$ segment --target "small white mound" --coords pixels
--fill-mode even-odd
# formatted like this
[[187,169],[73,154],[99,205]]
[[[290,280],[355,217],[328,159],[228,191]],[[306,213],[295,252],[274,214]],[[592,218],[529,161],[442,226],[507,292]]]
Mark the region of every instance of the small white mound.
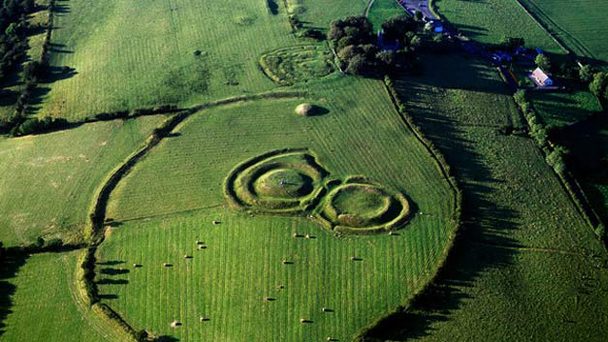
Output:
[[308,116],[312,114],[313,110],[313,105],[309,103],[303,103],[299,105],[298,105],[295,110],[296,114],[303,116]]

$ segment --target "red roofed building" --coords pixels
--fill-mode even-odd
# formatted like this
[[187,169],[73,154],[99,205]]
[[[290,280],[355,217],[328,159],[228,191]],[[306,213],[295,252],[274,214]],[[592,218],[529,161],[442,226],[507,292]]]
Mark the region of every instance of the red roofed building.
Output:
[[541,68],[536,68],[531,74],[530,76],[533,81],[539,86],[541,87],[552,86],[554,83],[550,76],[545,73]]

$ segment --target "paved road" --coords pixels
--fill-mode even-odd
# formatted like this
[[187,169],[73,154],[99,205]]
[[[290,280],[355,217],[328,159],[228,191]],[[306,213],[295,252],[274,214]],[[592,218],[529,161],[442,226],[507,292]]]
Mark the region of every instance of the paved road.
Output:
[[432,12],[429,7],[429,0],[397,0],[400,4],[404,8],[409,11],[420,11],[426,18],[435,20],[439,19]]

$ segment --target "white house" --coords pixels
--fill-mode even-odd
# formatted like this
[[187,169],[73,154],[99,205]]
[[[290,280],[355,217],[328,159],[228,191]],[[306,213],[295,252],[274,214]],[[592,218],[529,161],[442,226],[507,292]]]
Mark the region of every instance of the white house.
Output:
[[537,85],[541,87],[552,86],[554,83],[550,76],[545,73],[541,68],[536,68],[531,74],[530,76]]

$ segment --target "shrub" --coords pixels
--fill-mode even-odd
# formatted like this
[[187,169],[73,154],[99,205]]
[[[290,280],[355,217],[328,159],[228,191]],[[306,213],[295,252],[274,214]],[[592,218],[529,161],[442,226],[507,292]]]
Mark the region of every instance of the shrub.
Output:
[[57,118],[45,117],[43,118],[31,118],[27,119],[17,127],[13,134],[19,136],[46,132],[59,129],[64,128],[68,126],[68,120],[61,118]]

